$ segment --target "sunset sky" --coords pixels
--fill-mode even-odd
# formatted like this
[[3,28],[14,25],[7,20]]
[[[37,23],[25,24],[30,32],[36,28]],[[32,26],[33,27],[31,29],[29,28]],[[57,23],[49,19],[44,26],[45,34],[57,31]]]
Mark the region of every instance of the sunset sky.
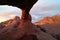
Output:
[[[33,7],[30,12],[30,13],[32,16],[32,21],[34,22],[40,20],[42,20],[40,19],[46,16],[52,16],[58,14],[60,14],[60,0],[38,0],[38,1]],[[17,15],[17,16],[21,16],[21,9],[19,9],[19,8],[6,5],[0,5],[0,22],[7,20],[11,18],[12,18]]]

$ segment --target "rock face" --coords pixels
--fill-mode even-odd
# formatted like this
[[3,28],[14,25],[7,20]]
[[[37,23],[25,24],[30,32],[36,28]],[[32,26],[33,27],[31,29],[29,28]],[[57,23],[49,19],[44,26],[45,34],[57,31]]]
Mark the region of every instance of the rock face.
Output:
[[14,18],[1,23],[0,24],[2,24],[6,26],[9,26],[15,23],[21,22],[20,21],[20,17],[16,16]]
[[[0,32],[1,30],[4,31],[8,29],[9,29],[9,26],[11,29],[12,27],[16,27],[20,23],[20,18],[18,16],[15,16],[15,18],[14,19],[11,19],[1,23],[0,23],[1,26],[0,27],[2,28],[0,28]],[[2,30],[3,29],[3,30]]]
[[[60,19],[59,19],[60,18],[60,15],[55,15],[56,16],[48,17],[48,19],[47,18],[46,19],[44,18],[43,21],[41,21],[41,23],[43,23],[43,24],[40,24],[40,21],[35,23],[36,25],[39,25],[39,27],[42,27],[43,29],[45,29],[46,33],[47,33],[58,39],[60,38],[59,34],[60,35]],[[47,21],[51,19],[51,21]],[[42,22],[45,21],[45,22]],[[44,19],[45,19],[45,20]]]
[[[8,23],[6,20],[5,24],[6,22],[5,26],[6,25],[8,26],[6,26],[0,30],[0,40],[56,40],[56,39],[47,33],[44,32],[38,28],[37,27],[37,26],[33,24],[28,20],[27,21],[25,20],[20,20],[20,18],[16,16],[15,18],[8,21]],[[10,24],[11,25],[8,25],[6,24]],[[10,21],[11,21],[11,23],[9,23]],[[11,20],[13,20],[12,22]],[[2,25],[3,25],[3,24],[2,23]]]

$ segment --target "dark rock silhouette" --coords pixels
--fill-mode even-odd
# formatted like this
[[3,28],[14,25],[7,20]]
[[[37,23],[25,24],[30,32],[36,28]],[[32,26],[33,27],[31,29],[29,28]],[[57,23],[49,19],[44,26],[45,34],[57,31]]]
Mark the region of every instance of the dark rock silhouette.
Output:
[[[29,12],[32,7],[37,1],[38,0],[0,0],[0,5],[10,5],[18,7],[22,9],[22,19],[28,19],[29,15]],[[31,18],[30,17],[30,19],[31,19]]]
[[55,35],[55,38],[58,40],[60,40],[60,33],[59,33]]
[[[38,1],[36,0],[0,0],[0,5],[10,5],[18,7],[22,9],[26,9],[25,10],[27,9],[31,9],[33,5]],[[27,11],[28,11],[29,10],[27,10]]]
[[41,27],[40,25],[36,25],[38,29],[39,28],[41,31],[46,32],[46,28]]
[[24,36],[16,40],[38,40],[36,36],[37,35],[24,35]]

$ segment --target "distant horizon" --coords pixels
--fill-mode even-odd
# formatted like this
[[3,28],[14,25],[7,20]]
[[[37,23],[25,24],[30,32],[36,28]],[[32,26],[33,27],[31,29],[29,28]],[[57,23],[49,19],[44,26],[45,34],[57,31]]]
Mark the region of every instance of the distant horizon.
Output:
[[[30,12],[30,13],[32,16],[32,22],[37,22],[35,21],[41,20],[41,18],[48,16],[52,16],[58,14],[60,14],[60,0],[38,0],[38,1],[32,8]],[[20,9],[16,7],[5,5],[0,5],[0,22],[3,21],[10,19],[15,16],[18,15],[16,16],[21,16],[21,9]]]

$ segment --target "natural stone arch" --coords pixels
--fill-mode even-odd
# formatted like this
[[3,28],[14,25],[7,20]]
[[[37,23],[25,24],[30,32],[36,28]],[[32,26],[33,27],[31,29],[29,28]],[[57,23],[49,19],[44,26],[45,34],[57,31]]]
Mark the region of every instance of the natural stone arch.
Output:
[[22,10],[22,15],[21,19],[24,20],[25,20],[29,19],[31,22],[31,15],[30,17],[29,12],[32,7],[37,1],[38,0],[0,0],[0,5],[10,5],[18,7]]

